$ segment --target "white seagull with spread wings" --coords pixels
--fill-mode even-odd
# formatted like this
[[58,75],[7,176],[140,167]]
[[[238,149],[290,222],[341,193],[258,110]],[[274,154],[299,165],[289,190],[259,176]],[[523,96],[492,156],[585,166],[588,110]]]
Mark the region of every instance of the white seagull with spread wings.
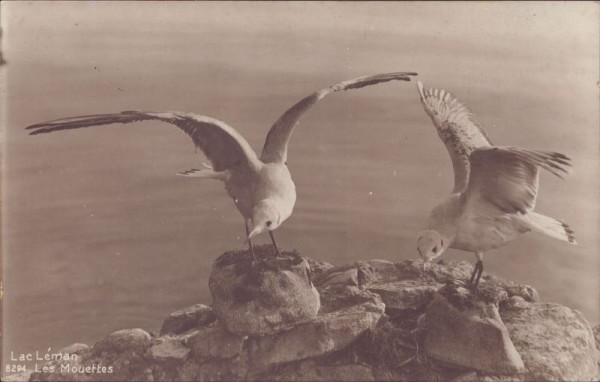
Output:
[[494,147],[485,132],[475,120],[470,111],[448,92],[436,89],[424,90],[422,83],[418,81],[418,88],[425,111],[431,118],[450,155],[454,170],[454,189],[449,197],[431,210],[427,230],[420,233],[417,242],[418,251],[426,264],[439,256],[449,247],[474,252],[478,260],[469,283],[477,288],[483,269],[483,251],[500,247],[527,231],[536,231],[560,240],[575,244],[574,232],[563,222],[534,212],[539,180],[539,167],[559,177],[568,171],[571,159],[560,153],[529,150],[512,147]]
[[[244,219],[249,249],[254,254],[251,238],[260,233],[268,230],[275,249],[279,253],[272,231],[278,227],[291,215],[296,199],[295,187],[286,164],[287,156],[287,147],[293,130],[302,115],[321,99],[334,92],[353,89],[395,80],[410,81],[410,77],[417,74],[410,72],[397,72],[364,77],[342,82],[316,92],[302,99],[283,114],[274,124],[268,132],[260,159],[247,142],[237,131],[223,122],[209,117],[189,113],[175,112],[154,112],[126,111],[122,113],[81,116],[51,121],[30,126],[32,135],[64,130],[120,123],[128,123],[149,120],[160,120],[174,125],[181,129],[191,137],[196,147],[201,150],[213,165],[201,170],[193,169],[177,175],[221,180],[225,183],[225,187]],[[248,226],[252,223],[252,231]]]

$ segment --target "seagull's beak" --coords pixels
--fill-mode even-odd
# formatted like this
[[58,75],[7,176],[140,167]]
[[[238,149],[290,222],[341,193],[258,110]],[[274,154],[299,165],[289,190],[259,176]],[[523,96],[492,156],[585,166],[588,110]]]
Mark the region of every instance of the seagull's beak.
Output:
[[248,244],[249,240],[260,233],[261,231],[260,226],[256,226],[258,227],[253,227],[255,228],[251,231],[246,239],[244,244]]
[[430,263],[428,260],[424,260],[423,263],[423,272],[427,271],[429,269]]

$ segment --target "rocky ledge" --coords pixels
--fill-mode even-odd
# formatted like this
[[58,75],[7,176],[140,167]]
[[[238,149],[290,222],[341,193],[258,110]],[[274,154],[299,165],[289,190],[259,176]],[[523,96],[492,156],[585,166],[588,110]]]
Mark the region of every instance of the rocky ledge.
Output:
[[[30,373],[10,377],[6,380],[55,381],[75,380],[80,381],[215,381],[219,380],[278,381],[369,381],[377,380],[494,381],[598,380],[600,325],[593,329],[580,312],[557,304],[543,303],[534,289],[484,274],[477,292],[473,292],[464,285],[474,268],[467,262],[449,263],[441,262],[423,271],[421,262],[410,260],[398,263],[376,260],[338,266],[305,258],[312,272],[306,270],[298,253],[286,253],[294,261],[288,266],[286,279],[276,281],[281,285],[291,282],[295,291],[308,278],[307,296],[313,307],[306,312],[291,312],[302,319],[290,327],[283,322],[289,314],[279,315],[268,325],[261,321],[252,325],[262,334],[244,334],[237,323],[225,323],[211,306],[199,304],[176,311],[166,318],[159,335],[140,329],[125,329],[110,334],[92,346],[73,344],[60,353],[76,355],[48,364],[54,370],[49,373]],[[224,282],[222,274],[213,281],[213,286]],[[239,278],[245,267],[241,267],[231,274]],[[265,246],[256,249],[263,254],[271,250]],[[231,252],[220,258],[233,259]],[[316,317],[311,313],[315,306],[318,311]],[[215,267],[224,267],[217,259]],[[314,286],[318,292],[319,297],[314,297]]]

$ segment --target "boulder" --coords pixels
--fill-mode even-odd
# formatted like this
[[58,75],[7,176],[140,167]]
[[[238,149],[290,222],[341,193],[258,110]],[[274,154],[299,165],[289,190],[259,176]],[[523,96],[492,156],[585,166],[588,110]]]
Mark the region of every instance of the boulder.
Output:
[[525,364],[524,380],[546,380],[585,381],[598,380],[598,367],[596,353],[596,342],[590,326],[580,312],[557,304],[539,303],[529,303],[509,306],[501,312],[501,316],[509,332],[515,347],[521,356]]
[[405,317],[414,316],[423,311],[433,298],[435,294],[443,285],[437,283],[431,284],[424,284],[414,280],[406,280],[404,281],[397,281],[375,285],[368,287],[369,291],[380,296],[386,307],[386,314],[393,316],[401,315]]
[[157,343],[148,349],[148,356],[154,360],[161,362],[183,362],[187,358],[190,353],[190,349],[184,345],[180,339],[169,337],[162,337],[157,342]]
[[192,349],[193,355],[197,358],[231,358],[241,353],[243,348],[244,342],[248,337],[228,332],[221,324],[217,323],[209,327],[203,328],[199,330],[185,340],[185,344]]
[[533,287],[526,285],[520,285],[516,284],[514,285],[507,285],[504,287],[509,297],[517,296],[522,298],[528,302],[540,302],[540,298],[538,293]]
[[296,252],[284,252],[280,258],[273,251],[271,246],[263,246],[254,248],[259,260],[254,262],[249,251],[226,252],[215,261],[209,280],[209,286],[213,299],[213,307],[215,315],[228,331],[242,335],[260,335],[271,334],[293,327],[299,323],[308,321],[316,317],[320,306],[319,294],[311,281],[309,264]]
[[3,376],[2,381],[5,382],[26,382],[32,380],[30,379],[33,373],[33,370],[28,370],[15,374]]
[[372,260],[355,263],[355,266],[358,270],[358,276],[360,285],[371,286],[398,281],[414,280],[419,282],[424,285],[443,284],[447,282],[458,280],[468,280],[473,270],[473,266],[469,263],[465,261],[450,263],[442,260],[436,264],[431,264],[425,271],[423,268],[423,261],[419,260],[406,260],[402,262],[396,263],[383,260]]
[[47,373],[34,373],[32,380],[42,380],[55,381],[70,380],[73,378],[69,376],[70,372],[65,372],[64,368],[68,368],[72,371],[74,366],[76,368],[81,365],[81,359],[87,358],[91,353],[91,349],[88,345],[80,343],[74,343],[60,350],[58,353],[65,355],[69,354],[69,357],[64,357],[61,359],[51,360],[44,365],[44,367],[49,368],[54,371]]
[[135,329],[126,329],[113,332],[103,339],[97,342],[92,349],[95,354],[107,353],[134,352],[140,354],[145,352],[145,351],[150,345],[152,341],[152,336],[147,332],[142,329],[137,328]]
[[353,352],[357,355],[359,360],[366,364],[371,366],[375,380],[431,380],[428,376],[418,373],[426,368],[419,367],[416,373],[405,373],[406,365],[413,366],[419,362],[417,361],[428,359],[423,355],[417,356],[420,346],[414,333],[412,324],[397,326],[391,320],[384,316],[380,321],[377,327],[363,335],[354,346]]
[[381,299],[377,294],[368,291],[355,286],[337,285],[332,285],[319,290],[321,298],[321,308],[319,312],[319,315],[336,311],[342,310],[349,307],[356,306],[368,303],[374,304],[378,306],[383,306]]
[[352,364],[344,363],[340,364],[326,365],[311,359],[277,368],[268,373],[262,374],[249,380],[264,381],[297,381],[301,382],[306,381],[345,381],[349,382],[356,381],[374,381],[372,370],[368,365]]
[[304,256],[304,258],[309,264],[311,271],[313,282],[313,283],[317,284],[315,282],[315,278],[326,272],[331,269],[336,268],[335,266],[327,262],[314,259],[310,257]]
[[66,347],[79,356],[71,360],[51,361],[44,366],[54,366],[54,370],[50,372],[36,372],[31,374],[30,381],[113,381],[140,380],[144,374],[148,364],[147,351],[155,341],[149,333],[141,329],[125,329],[114,332],[97,342],[90,350],[84,345],[76,344]]
[[600,350],[600,324],[598,325],[596,325],[592,330],[595,338],[596,344],[597,349]]
[[384,260],[372,260],[368,261],[362,261],[354,264],[358,271],[358,276],[360,285],[369,285],[384,282],[388,282],[400,280],[406,277],[400,266],[396,263]]
[[[357,287],[345,287],[350,297],[338,299],[335,310],[322,313],[312,321],[300,324],[287,331],[265,336],[257,336],[249,338],[246,349],[250,363],[254,370],[262,370],[275,365],[328,354],[343,349],[359,338],[361,334],[375,327],[384,312],[385,306],[376,295],[370,293],[370,298],[365,302],[365,295],[356,291]],[[346,302],[346,306],[341,305],[340,300]],[[352,297],[357,295],[361,296],[357,300]],[[337,289],[339,293],[343,293],[344,289]]]
[[191,329],[209,324],[215,321],[216,317],[213,312],[211,307],[201,304],[197,304],[192,306],[181,309],[170,314],[164,321],[160,331],[160,335],[173,334],[177,334],[185,332]]
[[358,270],[355,268],[351,268],[349,269],[332,272],[328,272],[322,280],[317,286],[323,287],[331,285],[343,285],[358,286]]
[[597,325],[593,328],[593,332],[595,339],[596,343],[597,355],[597,360],[600,367],[600,324],[598,325]]
[[60,350],[59,353],[64,354],[81,354],[90,348],[87,344],[79,343],[74,343]]
[[508,375],[518,373],[524,369],[523,361],[512,343],[507,330],[502,321],[495,305],[477,302],[468,307],[454,305],[444,296],[438,293],[428,307],[421,326],[425,332],[424,349],[429,356],[437,360],[456,365],[487,372]]
[[526,307],[528,306],[528,302],[523,299],[522,297],[518,296],[512,296],[506,301],[501,305],[502,309],[512,309],[522,307]]

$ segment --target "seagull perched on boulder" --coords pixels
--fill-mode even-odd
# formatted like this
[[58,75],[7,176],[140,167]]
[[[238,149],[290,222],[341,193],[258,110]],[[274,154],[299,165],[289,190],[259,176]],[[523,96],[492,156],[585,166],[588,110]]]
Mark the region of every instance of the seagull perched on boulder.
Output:
[[476,253],[477,261],[469,283],[476,289],[483,271],[483,252],[500,247],[515,239],[521,234],[530,231],[535,231],[566,242],[576,244],[574,233],[568,225],[559,220],[534,212],[539,180],[539,168],[544,169],[559,177],[568,172],[571,159],[560,153],[494,146],[469,110],[448,92],[436,89],[425,90],[419,80],[418,91],[425,110],[432,120],[449,153],[454,169],[454,188],[449,197],[432,209],[427,225],[427,229],[419,234],[417,241],[417,249],[424,262],[424,266],[439,256],[449,247]]
[[302,115],[321,99],[334,92],[359,88],[395,80],[410,81],[410,77],[417,74],[410,72],[395,72],[364,77],[342,82],[318,91],[302,99],[288,110],[276,121],[267,134],[260,159],[240,133],[223,122],[209,117],[183,112],[156,112],[126,111],[119,113],[82,116],[50,121],[29,126],[32,135],[64,130],[120,123],[124,124],[149,120],[157,120],[173,124],[190,136],[197,149],[201,150],[213,165],[203,169],[193,169],[177,174],[184,176],[219,180],[225,182],[225,187],[244,219],[249,249],[256,260],[251,239],[261,232],[268,231],[277,253],[279,253],[272,231],[279,227],[291,214],[296,200],[295,187],[286,163],[287,157],[287,147],[294,128]]

